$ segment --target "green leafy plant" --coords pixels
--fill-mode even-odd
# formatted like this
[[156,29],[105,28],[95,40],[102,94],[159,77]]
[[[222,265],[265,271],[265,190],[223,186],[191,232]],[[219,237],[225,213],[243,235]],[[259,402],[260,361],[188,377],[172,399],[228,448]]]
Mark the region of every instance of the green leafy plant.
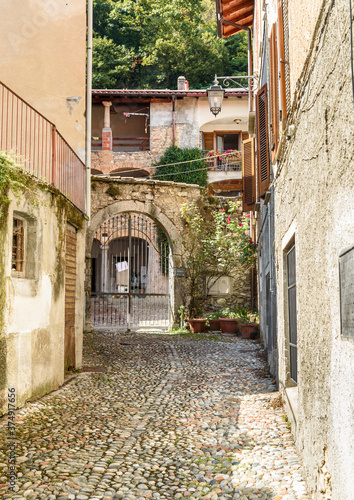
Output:
[[184,323],[187,318],[186,307],[183,305],[182,305],[178,308],[178,312],[180,317],[180,329],[183,329],[184,327]]
[[206,298],[211,287],[223,276],[231,276],[234,270],[241,266],[247,269],[255,263],[256,257],[256,247],[255,243],[250,244],[248,216],[239,215],[240,202],[229,201],[225,208],[213,209],[195,203],[182,205],[181,213],[185,226],[185,231],[183,231],[184,245],[186,250],[185,259],[185,267],[188,272],[190,302],[188,313],[189,318],[196,317]]
[[[207,166],[202,157],[202,151],[198,148],[186,148],[182,149],[175,146],[170,146],[165,152],[158,162],[153,166],[157,166],[152,178],[161,180],[194,184],[206,187],[208,183],[207,170]],[[189,163],[182,163],[190,160],[201,160],[199,161],[193,161]]]

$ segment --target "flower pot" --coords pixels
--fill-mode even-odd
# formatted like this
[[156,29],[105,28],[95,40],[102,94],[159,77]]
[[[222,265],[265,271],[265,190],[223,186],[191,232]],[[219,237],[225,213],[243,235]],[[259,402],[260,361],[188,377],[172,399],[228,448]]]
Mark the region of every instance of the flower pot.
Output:
[[238,331],[238,322],[236,319],[232,318],[219,318],[221,331],[224,333],[236,334]]
[[255,332],[257,336],[258,330],[258,324],[256,323],[241,323],[240,325],[240,329],[242,338],[247,339],[251,339],[250,334],[254,332]]
[[191,331],[194,333],[202,333],[205,331],[206,325],[206,319],[196,318],[198,319],[192,319],[188,320],[188,322],[190,326]]
[[208,328],[212,331],[220,331],[220,320],[218,319],[213,319],[209,320],[210,327]]

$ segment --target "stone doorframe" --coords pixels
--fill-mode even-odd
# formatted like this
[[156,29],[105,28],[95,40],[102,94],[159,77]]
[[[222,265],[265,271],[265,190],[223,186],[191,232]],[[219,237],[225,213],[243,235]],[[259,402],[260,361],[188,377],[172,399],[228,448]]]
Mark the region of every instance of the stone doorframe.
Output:
[[148,216],[160,226],[166,233],[171,244],[172,264],[170,271],[172,276],[170,293],[172,301],[172,310],[174,321],[178,320],[178,307],[186,302],[186,278],[175,272],[176,268],[181,270],[184,252],[181,234],[184,229],[180,213],[181,205],[185,203],[197,202],[201,195],[201,186],[155,180],[140,180],[132,178],[119,178],[92,176],[91,208],[92,212],[91,220],[87,228],[86,247],[86,270],[85,293],[86,298],[85,331],[91,331],[91,252],[94,235],[103,222],[116,215],[132,212]]

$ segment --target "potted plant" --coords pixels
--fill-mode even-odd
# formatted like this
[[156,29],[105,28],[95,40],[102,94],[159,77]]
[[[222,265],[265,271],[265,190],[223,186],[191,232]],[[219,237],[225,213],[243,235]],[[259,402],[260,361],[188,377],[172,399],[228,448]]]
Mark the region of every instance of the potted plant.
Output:
[[220,323],[219,316],[220,316],[219,312],[215,312],[215,313],[208,314],[206,317],[207,321],[207,325],[208,325],[210,330],[213,331],[220,331]]
[[258,323],[254,322],[251,320],[251,316],[247,309],[245,308],[241,308],[237,313],[240,319],[240,323],[239,325],[242,338],[247,339],[256,338],[258,331],[259,326]]
[[226,334],[231,336],[235,336],[239,330],[239,319],[236,313],[229,308],[225,308],[219,313],[220,327],[223,334]]
[[[207,329],[207,318],[196,317],[194,318],[189,318],[188,321],[190,328],[193,333],[202,333],[206,331]],[[200,307],[199,307],[195,309],[198,316],[202,314],[202,311]]]

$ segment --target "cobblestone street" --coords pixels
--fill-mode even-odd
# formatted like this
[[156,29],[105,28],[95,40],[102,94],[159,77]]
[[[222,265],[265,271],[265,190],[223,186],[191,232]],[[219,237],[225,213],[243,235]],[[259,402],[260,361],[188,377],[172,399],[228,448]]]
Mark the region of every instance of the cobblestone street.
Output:
[[[82,372],[61,389],[16,412],[17,460],[17,492],[9,492],[7,488],[7,451],[4,445],[0,457],[0,498],[32,498],[70,500],[107,499],[177,499],[181,498],[213,500],[239,499],[288,500],[309,499],[301,465],[271,378],[267,374],[260,344],[255,341],[211,337],[204,339],[171,335],[119,334],[105,333],[85,335],[85,366],[102,367],[100,372]],[[5,416],[0,422],[1,442],[5,444],[7,420]]]

